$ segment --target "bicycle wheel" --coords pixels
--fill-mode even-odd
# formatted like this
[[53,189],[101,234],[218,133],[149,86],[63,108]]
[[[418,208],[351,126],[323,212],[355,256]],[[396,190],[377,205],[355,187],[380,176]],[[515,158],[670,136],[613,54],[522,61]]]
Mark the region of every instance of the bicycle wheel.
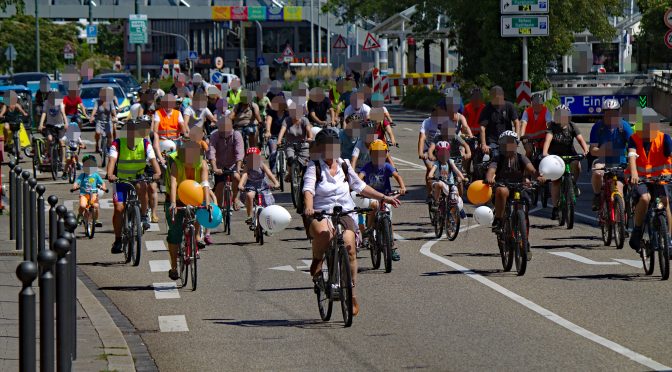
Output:
[[231,216],[232,206],[231,202],[232,196],[232,192],[230,188],[226,186],[224,194],[225,211],[224,216],[224,231],[227,235],[231,235]]
[[609,201],[605,199],[602,204],[600,212],[600,224],[603,242],[605,246],[610,246],[612,239],[612,226],[610,220],[610,214]]
[[333,306],[333,301],[329,293],[327,286],[330,286],[330,275],[329,270],[330,264],[329,251],[325,256],[323,261],[322,274],[319,278],[314,289],[316,294],[319,312],[322,320],[327,321],[330,319]]
[[191,237],[188,229],[185,229],[185,233],[182,242],[178,248],[177,261],[177,268],[180,280],[181,287],[184,288],[186,285],[188,278],[188,253],[190,249],[189,245]]
[[614,232],[614,240],[617,249],[622,249],[624,245],[625,239],[625,222],[624,201],[621,195],[616,194],[618,195],[614,195],[614,226],[613,224]]
[[132,240],[133,244],[133,248],[131,252],[133,266],[138,266],[140,262],[141,253],[142,249],[142,243],[143,229],[141,221],[141,215],[139,207],[137,205],[133,207],[133,212],[131,220],[132,222],[131,226],[131,230],[133,233]]
[[380,221],[381,225],[380,232],[381,238],[380,240],[382,244],[379,249],[382,251],[385,261],[384,259],[385,272],[390,273],[392,269],[392,250],[393,246],[392,225],[389,216],[385,216]]
[[197,288],[197,282],[198,278],[197,271],[197,261],[198,261],[197,257],[198,247],[197,243],[195,239],[196,234],[195,233],[195,227],[191,224],[189,228],[190,234],[189,232],[190,238],[190,244],[191,248],[189,254],[189,261],[190,265],[191,277],[192,291],[195,291]]
[[380,268],[381,260],[381,243],[380,238],[381,234],[377,231],[375,231],[375,237],[373,234],[369,234],[368,239],[368,249],[370,250],[370,254],[372,263],[372,268],[376,270]]
[[100,147],[98,152],[101,157],[101,167],[105,167],[106,165],[107,151],[107,137],[101,137],[100,139],[100,143],[99,145]]
[[512,251],[509,248],[509,243],[505,236],[498,236],[497,238],[498,246],[504,271],[507,272],[511,270],[513,264],[513,260],[511,256]]
[[529,192],[530,194],[531,202],[531,206],[535,206],[538,204],[540,193],[540,188],[538,187],[533,187],[535,188],[531,188]]
[[57,145],[52,143],[51,148],[51,155],[50,153],[51,159],[51,173],[53,180],[56,180],[58,176],[58,172],[60,163],[60,153]]
[[459,233],[460,225],[461,222],[458,207],[456,204],[450,206],[447,214],[445,220],[445,228],[448,240],[453,242],[457,237]]
[[280,191],[283,192],[285,191],[284,178],[286,172],[285,167],[286,167],[285,162],[285,157],[284,150],[282,150],[277,152],[276,165],[278,170],[277,174],[278,180],[280,184]]
[[528,243],[526,219],[524,211],[520,210],[517,213],[516,229],[514,229],[514,253],[517,275],[522,276],[525,274],[527,262],[527,255]]
[[124,256],[124,262],[129,263],[132,258],[132,246],[133,236],[132,238],[133,230],[131,224],[131,218],[133,217],[128,215],[132,212],[125,210],[122,216],[123,225],[122,228],[122,248]]
[[69,183],[73,185],[76,179],[76,167],[73,163],[68,166],[69,170],[68,172],[69,176]]
[[445,199],[441,198],[439,202],[439,206],[435,214],[434,218],[435,222],[434,226],[435,232],[435,237],[440,239],[443,233],[445,214]]
[[573,183],[570,178],[567,186],[566,193],[566,197],[565,210],[567,229],[573,229],[575,213],[575,206],[576,200]]
[[300,164],[296,161],[292,162],[291,185],[290,183],[292,202],[295,208],[299,209],[299,201],[301,197],[301,186],[299,182],[301,178],[301,173]]
[[89,220],[89,212],[85,210],[85,213],[82,219],[82,222],[84,230],[85,236],[89,238],[90,239],[92,238],[91,233],[91,223]]
[[350,327],[352,324],[353,313],[352,292],[353,287],[348,253],[344,245],[340,244],[338,246],[338,251],[340,275],[340,298],[343,317],[345,327]]
[[93,239],[94,235],[95,237],[95,233],[96,225],[95,227],[96,222],[93,218],[92,211],[89,211],[89,223],[88,221],[89,227],[89,239]]
[[431,220],[432,225],[435,225],[437,221],[436,220],[436,213],[433,206],[433,198],[430,197],[430,201],[431,202],[427,203],[428,207],[430,222]]
[[38,147],[38,141],[34,140],[33,141],[33,152],[31,155],[32,159],[32,163],[33,177],[37,178],[37,173],[39,169],[40,162],[42,153],[37,147]]
[[669,252],[669,240],[667,230],[668,225],[667,220],[663,214],[656,216],[655,225],[657,232],[657,242],[656,246],[658,251],[658,257],[661,274],[661,280],[668,280],[670,275]]

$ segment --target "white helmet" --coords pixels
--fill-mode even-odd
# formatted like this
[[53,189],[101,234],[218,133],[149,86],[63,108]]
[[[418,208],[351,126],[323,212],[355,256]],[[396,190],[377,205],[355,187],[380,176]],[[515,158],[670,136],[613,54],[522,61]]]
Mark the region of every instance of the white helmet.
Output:
[[291,222],[291,216],[289,212],[283,207],[278,205],[272,205],[263,209],[259,216],[259,221],[264,230],[269,233],[276,233],[281,231],[285,229]]
[[619,110],[621,106],[618,100],[614,99],[605,99],[602,104],[602,111],[611,110]]
[[312,134],[314,140],[315,139],[317,135],[322,129],[322,128],[315,126],[311,127],[311,129]]
[[498,142],[501,143],[506,139],[510,137],[514,139],[515,139],[516,143],[518,143],[518,136],[516,132],[509,130],[505,131],[499,136]]
[[170,140],[161,140],[159,144],[160,150],[163,153],[170,153],[176,151],[176,145],[174,141]]

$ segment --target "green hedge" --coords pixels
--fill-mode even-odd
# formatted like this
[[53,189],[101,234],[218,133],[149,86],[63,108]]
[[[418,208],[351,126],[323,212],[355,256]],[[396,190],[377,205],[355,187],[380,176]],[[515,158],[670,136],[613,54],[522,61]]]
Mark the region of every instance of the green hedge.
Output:
[[436,105],[439,100],[443,98],[443,94],[437,90],[428,88],[424,86],[419,87],[408,87],[405,95],[402,101],[403,106],[407,108],[427,111],[431,111]]

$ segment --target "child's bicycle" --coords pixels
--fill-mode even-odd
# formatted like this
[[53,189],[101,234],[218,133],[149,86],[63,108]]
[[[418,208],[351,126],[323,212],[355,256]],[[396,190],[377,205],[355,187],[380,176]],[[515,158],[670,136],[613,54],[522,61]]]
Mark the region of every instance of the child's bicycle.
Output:
[[253,209],[252,218],[249,224],[249,229],[254,232],[255,241],[261,245],[265,244],[264,243],[264,235],[266,234],[260,222],[260,218],[259,217],[262,212],[264,208],[264,191],[271,190],[274,188],[269,187],[265,187],[260,189],[254,189],[255,193],[253,200]]
[[[84,229],[85,235],[88,239],[93,239],[97,225],[99,224],[95,217],[94,205],[93,200],[93,193],[88,191],[87,206],[81,216],[81,222],[80,222]],[[69,190],[74,193],[76,191],[80,189],[78,188]],[[105,189],[105,193],[109,193],[109,189]]]
[[79,145],[72,146],[72,144],[69,144],[66,149],[66,162],[64,166],[64,172],[67,174],[69,183],[74,184],[76,177],[76,173],[79,162],[79,155],[81,148]]
[[199,209],[207,209],[209,214],[209,220],[212,221],[212,212],[210,208],[206,206],[199,206],[197,207],[189,206],[177,207],[171,210],[171,219],[174,223],[175,219],[175,215],[178,210],[184,210],[182,226],[183,230],[183,238],[182,242],[178,248],[177,259],[177,268],[180,279],[181,287],[185,287],[189,276],[189,271],[191,271],[191,277],[192,291],[195,291],[197,287],[198,271],[197,272],[198,252],[199,248],[196,239],[196,211]]

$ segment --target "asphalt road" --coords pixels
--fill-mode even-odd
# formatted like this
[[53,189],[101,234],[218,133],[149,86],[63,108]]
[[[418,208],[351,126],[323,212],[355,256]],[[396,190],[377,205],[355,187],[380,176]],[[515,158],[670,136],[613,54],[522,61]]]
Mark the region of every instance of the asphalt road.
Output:
[[[202,251],[199,266],[199,289],[193,293],[190,289],[168,290],[163,283],[171,282],[161,265],[167,263],[168,252],[143,249],[141,265],[137,268],[120,263],[122,256],[111,254],[111,204],[103,202],[102,221],[105,225],[91,241],[78,230],[78,264],[134,324],[161,371],[280,370],[387,370],[417,369],[442,370],[635,370],[670,369],[672,356],[669,345],[672,326],[668,319],[672,303],[669,290],[672,283],[661,281],[657,267],[653,276],[645,276],[638,255],[627,246],[621,250],[603,245],[590,208],[591,194],[586,171],[582,174],[580,199],[575,229],[568,231],[549,219],[550,209],[532,209],[530,236],[533,257],[523,278],[512,272],[503,272],[494,234],[469,218],[456,241],[435,240],[424,203],[423,172],[415,151],[422,114],[392,109],[400,148],[391,151],[410,190],[393,219],[401,258],[390,274],[371,269],[368,252],[359,252],[360,273],[357,288],[361,309],[351,328],[344,328],[337,303],[330,322],[321,322],[307,269],[311,254],[300,220],[295,214],[291,226],[259,247],[243,222],[244,212],[234,214],[233,235],[214,234],[215,244]],[[54,193],[64,200],[75,200],[66,183],[48,181],[48,193]],[[145,235],[145,241],[160,247],[167,230],[163,221]],[[276,194],[276,200],[289,209],[292,201],[287,194]]]

